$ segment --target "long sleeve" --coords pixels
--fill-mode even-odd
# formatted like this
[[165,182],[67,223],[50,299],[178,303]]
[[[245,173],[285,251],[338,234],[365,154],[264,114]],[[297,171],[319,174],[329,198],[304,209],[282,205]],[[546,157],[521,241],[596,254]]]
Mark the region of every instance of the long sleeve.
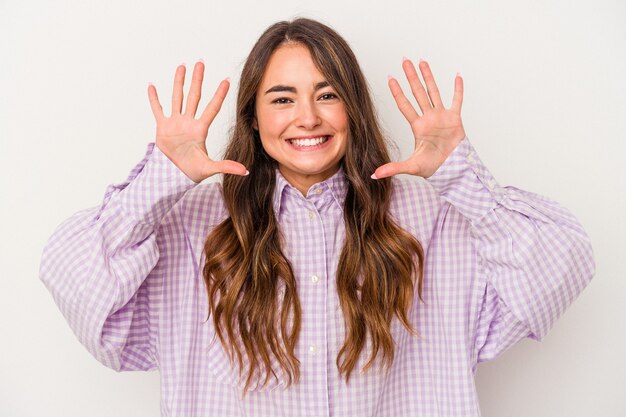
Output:
[[[131,172],[126,181],[108,186],[101,205],[78,212],[59,225],[45,245],[40,266],[40,278],[52,294],[57,305],[80,341],[100,362],[116,370],[147,370],[156,368],[155,342],[159,302],[164,268],[156,268],[158,263],[163,264],[166,260],[160,258],[160,244],[176,245],[185,238],[175,226],[178,222],[176,204],[195,183],[177,168],[154,144],[150,143],[144,158]],[[168,229],[167,243],[158,237],[161,229]]]
[[470,240],[476,263],[471,273],[475,275],[473,293],[478,295],[469,308],[470,314],[475,314],[474,327],[468,333],[474,364],[494,358],[525,336],[540,341],[589,282],[596,270],[590,240],[580,224],[570,212],[549,198],[508,186],[500,186],[480,160],[468,139],[465,137],[436,173],[427,179],[444,200],[455,208],[470,224]]

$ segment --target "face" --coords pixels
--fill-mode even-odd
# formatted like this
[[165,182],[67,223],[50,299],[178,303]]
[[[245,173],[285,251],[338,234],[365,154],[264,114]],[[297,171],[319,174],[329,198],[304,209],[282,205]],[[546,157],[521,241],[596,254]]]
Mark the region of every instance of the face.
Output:
[[307,48],[298,44],[287,44],[276,49],[270,58],[256,95],[256,118],[252,126],[259,131],[264,150],[277,161],[282,175],[295,187],[305,195],[311,185],[324,180],[335,174],[346,151],[348,132],[348,117],[343,102],[315,65]]

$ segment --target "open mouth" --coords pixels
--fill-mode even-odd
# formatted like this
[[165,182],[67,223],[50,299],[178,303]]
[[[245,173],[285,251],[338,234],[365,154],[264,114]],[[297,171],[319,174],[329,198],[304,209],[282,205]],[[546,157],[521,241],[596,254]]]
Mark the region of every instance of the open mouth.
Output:
[[305,148],[318,146],[323,144],[327,142],[332,136],[321,136],[316,138],[298,139],[287,139],[288,142],[295,147],[301,148]]

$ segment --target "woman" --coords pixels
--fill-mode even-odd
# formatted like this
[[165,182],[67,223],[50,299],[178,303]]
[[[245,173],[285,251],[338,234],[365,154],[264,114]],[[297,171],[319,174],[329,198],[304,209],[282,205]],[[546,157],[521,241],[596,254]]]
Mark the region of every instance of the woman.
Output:
[[[594,264],[588,237],[574,217],[554,201],[516,188],[499,186],[477,156],[465,134],[460,117],[463,89],[461,76],[456,77],[452,107],[445,109],[426,61],[419,64],[425,89],[410,59],[402,64],[421,114],[410,103],[393,77],[388,87],[415,135],[415,151],[405,162],[390,162],[364,77],[348,44],[333,30],[308,18],[274,24],[263,33],[248,57],[241,76],[235,126],[223,162],[210,159],[203,142],[228,90],[230,81],[224,80],[200,117],[196,119],[204,66],[197,62],[183,112],[184,65],[176,70],[170,118],[163,114],[154,85],[147,89],[157,124],[156,140],[125,182],[108,188],[101,206],[77,213],[56,230],[44,251],[40,274],[78,337],[98,360],[115,370],[160,370],[162,381],[162,415],[173,416],[292,416],[401,415],[462,416],[479,415],[473,377],[478,362],[492,359],[524,337],[540,340],[593,276]],[[222,184],[197,184],[216,173],[225,173]],[[428,178],[428,182],[390,178],[401,173]]]

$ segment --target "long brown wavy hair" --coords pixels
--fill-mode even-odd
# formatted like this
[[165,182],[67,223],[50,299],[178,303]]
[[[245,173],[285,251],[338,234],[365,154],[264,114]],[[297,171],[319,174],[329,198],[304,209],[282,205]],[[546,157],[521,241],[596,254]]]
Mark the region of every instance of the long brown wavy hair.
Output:
[[348,381],[369,336],[373,353],[362,370],[368,370],[381,350],[384,364],[391,366],[394,356],[394,342],[391,331],[391,321],[394,314],[409,332],[416,333],[406,316],[414,296],[414,282],[417,276],[418,294],[421,300],[423,267],[423,251],[419,242],[394,222],[388,213],[392,188],[391,179],[371,180],[370,175],[379,166],[390,161],[384,136],[379,125],[366,81],[355,57],[345,40],[331,28],[314,20],[299,18],[290,22],[284,21],[273,24],[262,34],[249,55],[242,71],[237,99],[236,122],[223,158],[238,161],[250,170],[249,176],[226,175],[223,180],[223,198],[230,216],[210,232],[204,247],[206,261],[203,271],[208,293],[209,309],[218,336],[232,363],[238,362],[240,376],[247,375],[244,393],[256,379],[264,376],[263,387],[275,372],[271,362],[278,363],[289,385],[300,380],[299,361],[294,354],[301,326],[301,308],[294,271],[281,248],[281,235],[273,207],[276,163],[264,150],[257,131],[252,128],[255,115],[255,98],[269,58],[276,49],[286,43],[296,43],[307,47],[317,67],[344,102],[349,121],[349,134],[346,154],[341,163],[349,184],[343,208],[346,235],[337,270],[337,291],[346,324],[345,340],[335,361],[339,371]]

